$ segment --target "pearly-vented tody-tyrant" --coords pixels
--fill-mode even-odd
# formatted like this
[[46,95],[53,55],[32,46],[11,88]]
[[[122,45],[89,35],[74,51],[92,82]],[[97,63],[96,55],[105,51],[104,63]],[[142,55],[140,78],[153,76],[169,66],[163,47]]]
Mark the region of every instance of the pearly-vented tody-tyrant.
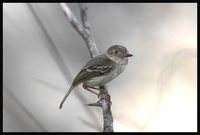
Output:
[[116,77],[123,71],[125,67],[128,63],[128,57],[131,57],[132,55],[133,54],[129,54],[127,49],[123,46],[119,45],[112,45],[107,51],[107,52],[101,55],[95,57],[90,60],[81,70],[77,75],[73,81],[71,86],[64,97],[59,107],[61,109],[66,99],[69,95],[73,88],[78,86],[79,84],[83,84],[83,88],[93,93],[99,95],[90,89],[99,89],[99,88],[115,78]]

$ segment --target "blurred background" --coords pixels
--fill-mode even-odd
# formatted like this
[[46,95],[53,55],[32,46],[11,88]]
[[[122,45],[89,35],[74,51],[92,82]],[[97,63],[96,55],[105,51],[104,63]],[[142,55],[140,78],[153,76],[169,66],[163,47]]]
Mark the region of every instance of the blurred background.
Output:
[[[101,54],[104,53],[111,45],[118,44],[124,45],[134,56],[129,59],[129,63],[124,72],[114,80],[108,84],[109,92],[112,98],[112,111],[114,119],[114,131],[119,132],[141,132],[158,132],[184,132],[197,131],[197,3],[141,3],[132,3],[120,4],[116,3],[98,4],[84,3],[88,8],[88,17],[91,25],[91,29]],[[86,91],[80,86],[71,93],[61,110],[58,108],[61,101],[75,76],[90,58],[88,50],[83,40],[70,24],[61,9],[58,3],[3,3],[3,132],[65,132],[70,131],[85,132],[102,131],[102,112],[101,108],[84,106],[88,103],[93,103],[98,100],[96,96],[91,93]],[[80,20],[79,8],[77,3],[69,3],[69,7]]]

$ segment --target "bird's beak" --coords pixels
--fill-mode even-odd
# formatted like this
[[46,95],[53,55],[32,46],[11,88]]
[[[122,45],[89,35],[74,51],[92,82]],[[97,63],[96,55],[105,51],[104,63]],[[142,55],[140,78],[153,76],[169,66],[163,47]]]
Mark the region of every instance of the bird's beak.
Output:
[[132,57],[134,55],[127,53],[123,55],[125,56],[123,57]]

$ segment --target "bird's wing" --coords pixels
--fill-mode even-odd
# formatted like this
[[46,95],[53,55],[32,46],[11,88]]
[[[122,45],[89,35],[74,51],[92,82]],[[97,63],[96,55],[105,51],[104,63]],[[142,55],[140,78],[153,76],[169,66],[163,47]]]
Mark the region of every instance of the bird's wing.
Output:
[[99,76],[100,76],[110,73],[114,67],[114,62],[110,60],[110,59],[103,55],[101,55],[96,57],[95,57],[88,62],[85,67],[82,68],[82,69],[75,78],[73,82],[74,86],[75,85],[82,82],[82,81],[92,78]]

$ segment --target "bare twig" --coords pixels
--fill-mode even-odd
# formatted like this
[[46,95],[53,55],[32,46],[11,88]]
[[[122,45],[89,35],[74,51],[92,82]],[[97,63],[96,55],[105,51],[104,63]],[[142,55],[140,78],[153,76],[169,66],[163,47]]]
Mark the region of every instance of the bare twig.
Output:
[[[74,15],[66,3],[61,3],[60,5],[63,11],[67,17],[69,21],[73,27],[81,36],[85,42],[87,46],[91,57],[94,57],[98,55],[99,53],[99,52],[94,39],[90,31],[90,24],[87,17],[87,12],[86,14],[87,7],[84,7],[83,4],[79,4],[80,11],[82,24],[78,22],[77,18]],[[104,124],[103,127],[104,125],[103,131],[106,132],[113,132],[113,119],[111,110],[111,106],[110,102],[104,99],[103,99],[96,103],[88,104],[88,106],[95,106],[102,107]],[[105,86],[103,86],[100,88],[103,92],[108,94],[107,87]]]
[[93,57],[97,56],[99,53],[98,48],[97,50],[96,44],[94,40],[92,35],[91,35],[89,22],[87,21],[86,10],[88,8],[84,8],[82,4],[80,4],[81,16],[85,16],[80,18],[82,18],[82,22],[84,22],[83,25],[79,23],[77,19],[72,12],[66,3],[62,3],[60,4],[63,11],[67,17],[69,21],[74,28],[81,36],[85,42],[89,50],[90,56]]
[[111,106],[110,103],[105,100],[103,100],[101,101],[102,105],[103,112],[104,126],[104,132],[113,132],[113,119],[111,110]]
[[84,28],[86,33],[87,33],[87,38],[85,40],[86,43],[90,53],[91,57],[94,57],[98,55],[99,53],[99,51],[97,47],[94,39],[93,36],[90,31],[90,24],[88,20],[86,11],[88,8],[83,6],[83,4],[79,3],[79,5],[81,17],[82,24]]
[[[109,101],[105,100],[102,100],[100,101],[102,105],[103,114],[104,124],[104,132],[111,132],[115,131],[113,129],[113,119],[111,109],[111,103]],[[107,87],[105,86],[101,86],[100,89],[109,95],[107,89]],[[111,102],[111,99],[110,100]]]
[[89,104],[85,104],[88,106],[93,106],[102,107],[102,104],[100,103],[91,103]]

